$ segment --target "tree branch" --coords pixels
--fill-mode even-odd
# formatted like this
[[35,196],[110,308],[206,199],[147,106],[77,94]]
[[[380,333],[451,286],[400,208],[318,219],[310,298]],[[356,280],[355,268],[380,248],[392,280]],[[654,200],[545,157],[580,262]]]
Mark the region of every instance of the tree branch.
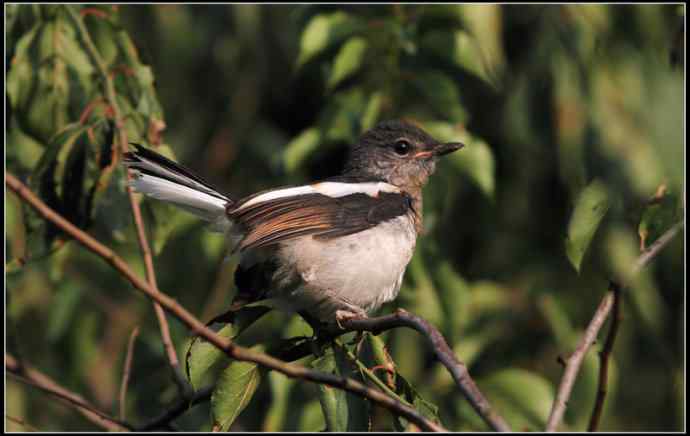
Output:
[[352,379],[309,369],[300,365],[291,364],[262,353],[242,347],[217,334],[174,300],[140,278],[134,273],[124,260],[117,256],[114,252],[68,221],[45,204],[9,171],[6,175],[6,183],[9,188],[18,194],[20,198],[32,207],[42,216],[53,223],[85,247],[105,260],[136,288],[158,303],[191,329],[193,334],[197,334],[221,350],[231,358],[242,361],[252,362],[290,377],[327,385],[345,390],[368,399],[416,424],[425,431],[446,431],[442,426],[431,421],[423,416],[416,410],[407,406],[377,390],[368,387]]
[[191,398],[181,398],[159,415],[146,423],[135,427],[136,431],[149,431],[154,430],[168,426],[172,421],[190,409],[190,407],[209,400],[215,386],[207,386],[196,391]]
[[[121,111],[117,102],[117,96],[113,80],[108,73],[105,63],[101,57],[82,19],[72,5],[64,5],[75,25],[80,36],[83,41],[91,62],[98,71],[102,81],[106,100],[112,110],[117,133],[120,153],[118,157],[128,151],[128,141]],[[184,396],[190,396],[193,390],[182,373],[170,333],[167,319],[163,310],[157,302],[153,301],[154,310],[157,318],[164,348],[176,383]],[[157,288],[157,283],[151,250],[146,234],[139,204],[136,200],[133,189],[128,182],[127,190],[133,218],[137,232],[137,236],[145,266],[147,280],[152,287]],[[127,170],[128,181],[132,180],[131,171]],[[113,164],[117,164],[117,160]]]
[[472,406],[492,430],[507,432],[512,430],[505,421],[490,405],[470,376],[466,366],[456,356],[439,331],[426,320],[401,308],[392,314],[374,318],[354,319],[341,322],[345,331],[368,331],[374,334],[379,334],[384,331],[399,327],[407,327],[415,330],[422,334],[429,342],[436,358],[443,364],[450,373],[463,394]]
[[132,332],[129,339],[126,357],[125,360],[120,390],[119,399],[120,406],[119,419],[125,421],[125,404],[127,389],[129,381],[133,356],[133,351],[135,340],[139,333],[138,327],[135,327]]
[[[602,300],[593,318],[573,353],[567,360],[564,373],[545,430],[551,432],[556,431],[563,417],[575,381],[585,355],[595,341],[600,329],[613,308],[617,293],[618,293],[629,285],[625,282],[621,285],[611,282],[609,290]],[[633,265],[628,279],[630,279],[650,263],[683,227],[683,222],[679,222],[669,229],[639,256]],[[602,366],[607,365],[600,374],[598,394],[597,402],[601,402],[600,406],[595,406],[595,413],[600,414],[607,388],[601,384],[607,382],[608,363],[602,360]],[[612,350],[617,328],[617,327],[609,332],[614,336],[607,342]],[[606,353],[607,362],[611,351],[611,350]],[[593,416],[592,419],[600,419]]]
[[613,317],[605,343],[600,355],[600,365],[597,395],[594,407],[588,428],[588,432],[594,432],[598,426],[603,408],[605,398],[607,393],[608,379],[608,371],[609,363],[620,322],[621,316],[621,290],[618,284],[611,282],[609,290],[613,295]]
[[21,367],[16,359],[10,354],[5,354],[5,369],[19,381],[36,387],[50,394],[75,407],[77,411],[87,419],[100,427],[109,431],[116,431],[120,432],[125,431],[132,430],[131,426],[114,418],[99,410],[94,406],[89,403],[81,396],[66,389],[58,384],[46,375],[24,363]]

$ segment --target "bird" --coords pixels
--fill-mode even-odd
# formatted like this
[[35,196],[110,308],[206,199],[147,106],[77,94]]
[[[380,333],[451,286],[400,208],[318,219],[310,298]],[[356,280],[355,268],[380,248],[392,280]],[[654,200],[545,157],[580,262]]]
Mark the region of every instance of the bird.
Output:
[[395,299],[399,293],[406,268],[412,258],[418,236],[423,228],[423,188],[433,173],[438,159],[463,147],[462,142],[441,142],[410,121],[390,120],[378,123],[350,145],[344,167],[340,174],[304,185],[278,187],[236,199],[224,194],[187,168],[143,146],[134,144],[136,150],[125,153],[123,162],[132,174],[130,184],[135,191],[158,200],[169,202],[208,222],[210,230],[224,233],[230,254],[240,254],[235,275],[236,294],[231,304],[231,311],[254,305],[301,315],[310,325],[331,328],[349,319],[366,318],[384,304]]

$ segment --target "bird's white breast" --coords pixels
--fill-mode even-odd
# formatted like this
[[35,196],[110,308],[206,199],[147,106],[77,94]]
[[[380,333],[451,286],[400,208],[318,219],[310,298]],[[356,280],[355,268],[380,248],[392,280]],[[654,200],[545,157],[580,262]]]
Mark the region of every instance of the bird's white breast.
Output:
[[393,300],[398,294],[406,267],[412,256],[416,242],[416,234],[412,218],[409,214],[382,223],[371,229],[338,238],[322,240],[308,236],[295,239],[281,245],[278,255],[283,265],[276,278],[276,283],[282,291],[287,310],[297,311],[306,310],[324,321],[333,321],[335,310],[346,308],[343,303],[352,305],[368,312],[376,309],[384,303]]

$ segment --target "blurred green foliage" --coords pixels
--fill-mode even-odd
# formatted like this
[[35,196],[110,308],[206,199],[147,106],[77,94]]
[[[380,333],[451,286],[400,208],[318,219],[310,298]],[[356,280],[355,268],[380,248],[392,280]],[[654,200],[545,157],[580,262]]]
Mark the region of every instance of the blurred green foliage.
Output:
[[[425,227],[399,298],[381,312],[400,306],[423,316],[439,327],[498,412],[517,430],[542,430],[562,372],[556,356],[571,352],[604,293],[608,278],[624,276],[643,246],[647,246],[684,215],[684,61],[671,63],[684,39],[684,5],[134,5],[81,7],[80,14],[114,82],[129,139],[173,156],[234,196],[332,175],[340,169],[347,145],[379,120],[402,117],[417,121],[440,139],[463,141],[468,147],[441,163],[425,192]],[[68,242],[8,194],[5,199],[7,316],[8,349],[114,415],[129,333],[140,325],[126,407],[128,420],[144,423],[176,398],[151,305],[101,260]],[[120,168],[113,166],[113,123],[103,99],[102,80],[63,5],[11,5],[6,7],[6,169],[26,180],[45,201],[117,252],[144,275]],[[632,284],[623,301],[624,318],[616,345],[602,431],[682,430],[684,423],[684,250],[679,237]],[[221,371],[213,400],[190,410],[175,422],[181,430],[210,430],[214,422],[223,429],[259,431],[345,429],[405,430],[407,424],[342,392],[325,389],[239,363],[215,365],[219,357],[209,349],[194,358]],[[145,221],[154,244],[159,287],[205,321],[222,312],[232,298],[234,259],[224,261],[223,237],[208,232],[186,214],[144,199]],[[385,333],[362,360],[367,366],[394,365],[394,381],[378,370],[374,376],[453,431],[487,429],[415,332],[402,329]],[[7,412],[41,430],[88,430],[93,425],[36,391],[11,381],[6,388]],[[600,340],[586,358],[567,409],[564,428],[582,431],[589,420],[596,389]],[[310,333],[300,318],[272,312],[244,331],[237,340],[250,347]],[[363,378],[366,373],[336,348],[299,363]],[[171,320],[172,337],[182,358],[190,345],[189,331]],[[23,428],[6,420],[9,431]]]

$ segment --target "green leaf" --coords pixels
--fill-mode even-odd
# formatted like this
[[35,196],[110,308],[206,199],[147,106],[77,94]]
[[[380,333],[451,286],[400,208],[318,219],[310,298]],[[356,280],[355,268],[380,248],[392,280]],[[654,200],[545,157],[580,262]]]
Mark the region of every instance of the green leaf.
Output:
[[468,325],[473,320],[473,311],[471,311],[471,300],[472,298],[469,283],[455,271],[448,261],[442,260],[434,272],[434,278],[438,285],[437,287],[440,291],[443,309],[445,313],[445,322],[444,333],[450,335],[449,341],[454,341],[460,337],[463,333],[463,327]]
[[323,431],[326,425],[325,423],[321,405],[319,401],[313,400],[302,407],[301,413],[298,424],[298,431],[303,432],[312,432]]
[[368,45],[367,41],[361,37],[353,37],[348,40],[341,48],[335,59],[333,67],[327,85],[327,89],[332,90],[342,81],[358,71],[362,65]]
[[77,309],[82,298],[83,288],[70,283],[63,282],[59,287],[51,303],[51,309],[49,313],[49,317],[47,331],[48,340],[52,343],[62,338],[75,315],[75,310]]
[[477,382],[481,386],[483,391],[494,408],[503,415],[510,425],[516,431],[523,431],[544,429],[555,395],[554,389],[550,382],[539,375],[522,369],[507,369],[492,374]]
[[289,402],[289,395],[296,381],[276,371],[270,371],[268,374],[272,396],[270,406],[264,420],[262,432],[276,432],[282,430],[288,413],[291,409]]
[[568,228],[568,234],[566,242],[566,253],[571,263],[579,273],[583,257],[599,225],[609,208],[609,198],[606,186],[601,182],[596,180],[592,182],[581,192],[576,201],[575,208],[571,216]]
[[466,123],[468,117],[466,112],[461,103],[460,96],[456,83],[447,75],[440,71],[428,70],[421,73],[415,74],[412,81],[412,85],[419,91],[425,101],[427,106],[444,118],[449,120],[454,123]]
[[422,48],[445,60],[458,67],[468,71],[493,86],[495,81],[488,72],[482,60],[483,56],[482,52],[475,38],[465,31],[459,30],[452,33],[445,31],[430,31],[425,34],[421,42]]
[[300,43],[300,50],[297,62],[297,67],[300,67],[320,53],[343,40],[354,33],[364,28],[364,23],[362,23],[356,18],[342,11],[338,11],[330,14],[320,14],[313,17],[307,25],[302,33]]
[[[325,385],[318,384],[318,395],[326,423],[327,431],[335,432],[364,431],[370,431],[369,404],[366,400],[342,390]],[[347,358],[344,352],[337,348],[329,348],[322,357],[313,361],[310,365],[315,369],[326,372],[363,381],[357,369]]]
[[247,406],[251,400],[260,382],[260,372],[257,364],[249,362],[234,361],[227,368],[222,371],[217,384],[211,396],[211,405],[214,424],[219,426],[219,431],[228,431],[230,427],[238,416]]
[[[186,365],[186,370],[188,379],[194,389],[200,389],[204,381],[209,370],[222,361],[227,361],[225,353],[213,345],[202,339],[198,339],[191,342],[187,352]],[[225,338],[230,338],[234,335],[233,324],[227,324],[222,329],[217,332],[218,335]]]
[[[424,399],[400,373],[396,373],[395,378],[396,383],[395,392],[415,407],[422,416],[436,423],[441,423],[439,415],[438,406]],[[397,431],[409,431],[408,426],[409,424],[407,420],[398,416],[394,416],[394,426]]]
[[370,129],[375,125],[378,120],[380,115],[383,98],[384,97],[382,92],[375,92],[370,96],[363,114],[361,121],[361,128],[363,132]]
[[431,278],[428,268],[424,260],[426,256],[418,249],[409,264],[409,272],[410,276],[414,281],[414,285],[412,298],[414,298],[414,306],[413,311],[434,325],[441,325],[444,321],[444,313],[438,293]]
[[649,246],[668,229],[682,218],[682,203],[677,195],[662,192],[659,199],[653,204],[648,205],[644,210],[638,228],[638,232],[641,242],[640,248],[643,249]]
[[[186,370],[187,378],[195,389],[202,387],[203,382],[207,376],[218,364],[229,360],[225,353],[206,341],[200,338],[195,338],[191,342],[188,348],[186,358]],[[225,325],[216,333],[222,337],[234,339],[262,315],[266,312],[266,308],[260,307],[246,307],[235,313],[234,323]]]
[[321,132],[314,126],[303,131],[289,143],[287,145],[283,157],[284,164],[287,172],[293,174],[300,167],[307,157],[317,149],[322,139]]

